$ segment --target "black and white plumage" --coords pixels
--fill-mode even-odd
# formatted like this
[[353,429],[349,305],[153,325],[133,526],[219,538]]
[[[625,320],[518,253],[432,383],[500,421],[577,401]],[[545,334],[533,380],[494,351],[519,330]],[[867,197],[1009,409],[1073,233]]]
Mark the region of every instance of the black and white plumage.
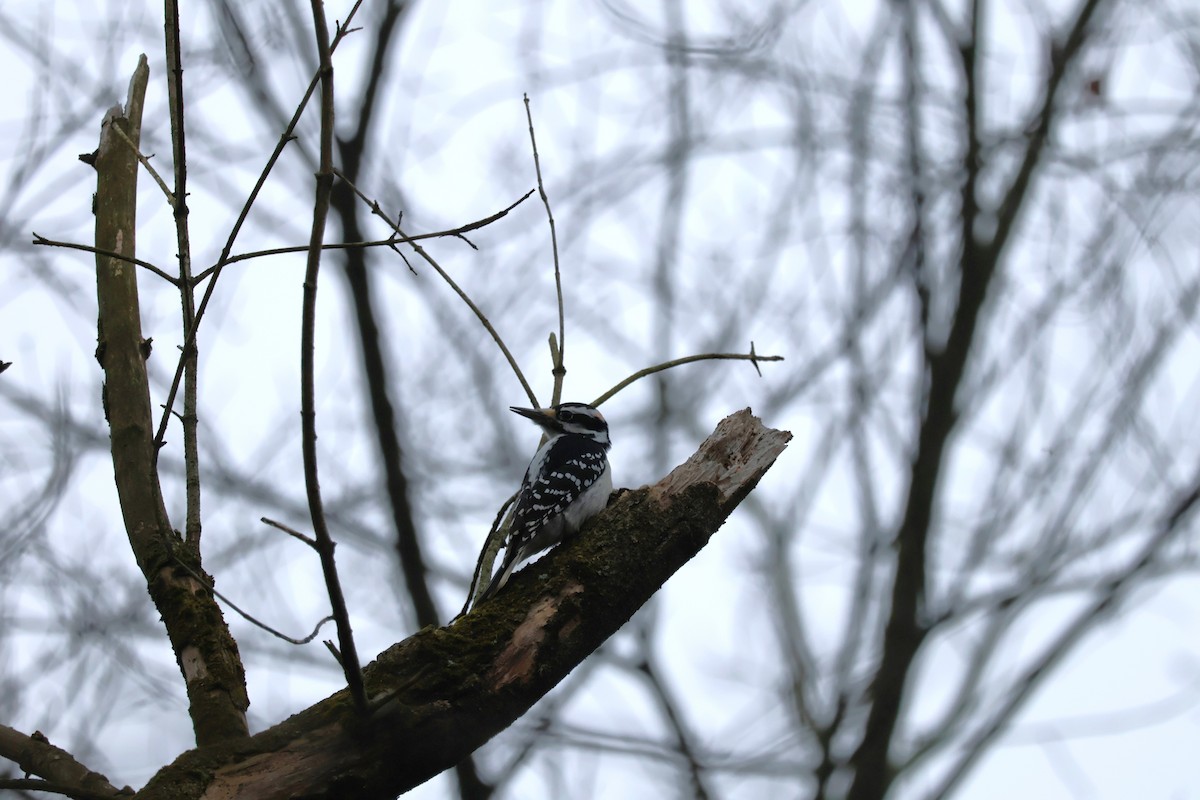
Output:
[[491,597],[505,585],[514,569],[520,562],[577,532],[587,520],[604,509],[612,490],[612,481],[607,452],[611,444],[606,420],[596,408],[582,403],[564,403],[547,409],[531,409],[511,407],[512,411],[537,423],[550,437],[539,449],[528,466],[516,502],[502,564],[485,591],[480,595],[479,602]]

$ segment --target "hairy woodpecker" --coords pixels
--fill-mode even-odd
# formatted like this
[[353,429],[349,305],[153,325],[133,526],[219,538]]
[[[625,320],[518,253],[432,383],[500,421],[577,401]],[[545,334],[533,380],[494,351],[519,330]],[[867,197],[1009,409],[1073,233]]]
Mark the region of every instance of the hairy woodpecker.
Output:
[[611,444],[606,420],[596,408],[582,403],[563,403],[548,409],[509,408],[514,412],[531,420],[542,428],[550,438],[537,451],[527,469],[517,498],[501,566],[479,599],[479,603],[491,597],[505,585],[514,569],[520,562],[577,532],[584,522],[605,508],[613,487],[607,453]]

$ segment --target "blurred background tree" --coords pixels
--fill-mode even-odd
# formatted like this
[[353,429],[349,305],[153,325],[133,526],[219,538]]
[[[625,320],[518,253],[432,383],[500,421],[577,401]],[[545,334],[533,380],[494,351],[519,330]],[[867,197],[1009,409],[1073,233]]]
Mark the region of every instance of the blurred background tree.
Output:
[[[417,789],[418,796],[976,797],[1164,795],[1198,788],[1183,742],[1196,730],[1195,521],[1198,473],[1196,104],[1200,12],[1189,2],[880,2],[443,4],[367,2],[338,52],[337,168],[413,231],[449,228],[503,208],[535,185],[521,94],[530,94],[564,270],[566,399],[589,400],[638,367],[688,353],[747,349],[787,356],[761,379],[744,363],[691,365],[642,381],[607,404],[617,485],[657,481],[728,412],[745,406],[797,438],[720,536],[611,642],[460,770]],[[0,338],[0,493],[9,511],[0,534],[0,721],[48,737],[118,783],[139,784],[192,743],[177,667],[120,530],[95,361],[95,289],[90,255],[30,245],[30,233],[88,243],[93,174],[75,155],[93,150],[102,111],[121,97],[137,52],[153,54],[141,149],[168,175],[170,147],[160,9],[140,4],[45,4],[0,13],[10,97],[0,221],[5,258]],[[431,270],[381,249],[329,253],[320,309],[317,383],[326,502],[363,658],[458,610],[486,529],[537,442],[505,409],[524,393],[471,313]],[[264,515],[301,528],[308,520],[299,460],[297,349],[303,253],[233,264],[225,270],[198,338],[205,567],[225,594],[272,625],[299,636],[328,612],[318,566],[307,549],[257,522]],[[212,263],[317,65],[307,7],[214,1],[182,7],[193,255],[197,273]],[[529,201],[495,226],[427,246],[505,336],[544,403],[551,383],[545,337],[558,326],[545,211]],[[338,688],[341,672],[318,644],[295,648],[225,612],[247,669],[251,730],[260,730]],[[308,113],[248,217],[237,252],[306,243],[318,122]],[[163,403],[181,344],[177,292],[142,274],[143,331],[153,336],[152,403]],[[167,266],[177,252],[171,213],[150,181],[141,183],[139,256]],[[384,239],[389,229],[337,183],[328,240]],[[180,431],[172,426],[160,458],[170,510],[185,503]]]

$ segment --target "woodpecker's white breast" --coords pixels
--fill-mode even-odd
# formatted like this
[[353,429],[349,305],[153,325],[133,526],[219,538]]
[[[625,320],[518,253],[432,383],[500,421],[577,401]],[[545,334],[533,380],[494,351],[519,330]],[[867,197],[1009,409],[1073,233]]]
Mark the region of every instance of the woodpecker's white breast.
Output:
[[579,495],[564,511],[565,535],[575,534],[589,518],[597,514],[605,508],[612,491],[611,470],[606,459],[603,470],[598,478]]

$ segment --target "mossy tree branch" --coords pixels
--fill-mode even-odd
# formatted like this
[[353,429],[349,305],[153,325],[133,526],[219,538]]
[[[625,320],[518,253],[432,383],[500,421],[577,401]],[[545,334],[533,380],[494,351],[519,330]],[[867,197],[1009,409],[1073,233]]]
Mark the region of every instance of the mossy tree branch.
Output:
[[446,628],[428,628],[386,650],[363,673],[373,712],[368,718],[358,715],[346,689],[246,741],[190,751],[162,770],[138,795],[141,800],[196,797],[267,800],[303,795],[308,798],[392,798],[452,766],[516,720],[625,623],[685,563],[697,554],[778,457],[792,435],[768,428],[746,410],[727,417],[689,460],[655,485],[620,494],[583,534],[516,574],[501,595]]
[[53,745],[39,732],[28,735],[4,725],[0,725],[0,755],[14,762],[27,775],[39,775],[45,782],[0,779],[0,789],[35,789],[55,786],[45,791],[55,791],[70,797],[115,797],[121,792],[103,775],[93,771],[78,761],[69,753]]
[[[202,576],[198,554],[184,548],[167,515],[155,466],[149,385],[145,363],[147,351],[141,335],[137,272],[127,261],[135,253],[137,154],[125,140],[139,143],[143,100],[150,72],[143,55],[132,78],[127,105],[110,109],[105,117],[94,165],[98,173],[96,200],[97,291],[99,312],[97,357],[105,372],[104,405],[110,428],[115,481],[128,538],[153,600],[163,620],[187,688],[196,741],[201,746],[247,736],[245,713],[248,704],[244,672],[236,647],[216,601],[203,584],[179,567],[181,562]],[[122,126],[126,137],[114,135],[114,126]],[[103,255],[100,251],[109,251],[122,257]]]

